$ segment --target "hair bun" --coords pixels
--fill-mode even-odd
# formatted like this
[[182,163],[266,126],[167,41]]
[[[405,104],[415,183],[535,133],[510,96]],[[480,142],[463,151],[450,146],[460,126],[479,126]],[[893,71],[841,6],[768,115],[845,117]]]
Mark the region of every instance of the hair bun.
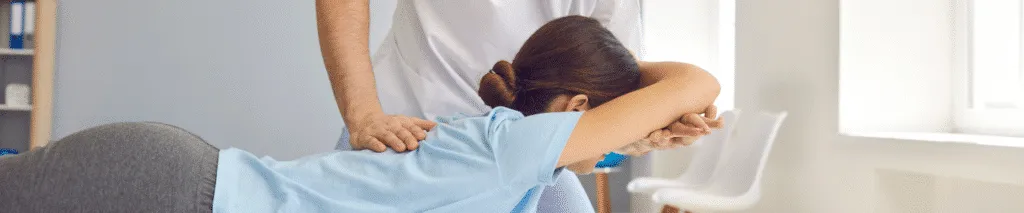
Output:
[[515,99],[516,81],[515,71],[511,63],[503,60],[497,62],[489,73],[485,74],[481,80],[478,94],[488,106],[495,107],[502,106],[509,107]]

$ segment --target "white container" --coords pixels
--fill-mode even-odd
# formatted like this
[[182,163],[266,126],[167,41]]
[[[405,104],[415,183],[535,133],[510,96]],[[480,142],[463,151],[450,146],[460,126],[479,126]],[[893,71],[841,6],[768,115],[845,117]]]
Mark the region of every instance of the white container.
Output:
[[30,86],[26,84],[10,84],[6,86],[5,93],[6,98],[4,103],[9,106],[28,106],[30,103]]

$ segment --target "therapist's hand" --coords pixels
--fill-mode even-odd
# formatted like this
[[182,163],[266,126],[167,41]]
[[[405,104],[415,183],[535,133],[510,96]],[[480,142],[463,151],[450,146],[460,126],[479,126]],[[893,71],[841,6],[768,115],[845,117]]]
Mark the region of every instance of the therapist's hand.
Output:
[[436,126],[435,122],[430,121],[418,118],[398,115],[388,115],[381,113],[375,113],[363,117],[349,126],[350,140],[349,142],[354,150],[370,149],[376,152],[384,152],[389,147],[398,152],[402,152],[416,149],[420,140],[426,139],[426,132]]

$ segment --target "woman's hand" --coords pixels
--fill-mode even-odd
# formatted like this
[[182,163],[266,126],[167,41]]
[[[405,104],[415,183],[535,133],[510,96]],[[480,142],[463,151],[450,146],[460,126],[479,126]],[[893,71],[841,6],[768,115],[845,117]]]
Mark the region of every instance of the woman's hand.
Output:
[[426,132],[436,126],[435,122],[424,120],[419,118],[396,115],[388,115],[381,113],[376,114],[371,114],[361,119],[355,125],[349,126],[350,140],[349,142],[354,150],[370,149],[376,152],[384,152],[389,147],[397,152],[401,152],[418,149],[418,141],[426,139]]
[[671,124],[662,130],[660,137],[649,137],[648,139],[655,143],[657,149],[672,149],[684,146],[689,146],[702,136],[709,134],[715,129],[721,129],[724,125],[724,120],[717,116],[717,107],[712,105],[704,110],[703,115],[692,113],[684,115],[680,120]]
[[691,145],[701,137],[710,133],[711,129],[719,129],[723,127],[724,123],[721,117],[717,117],[717,108],[713,105],[704,110],[703,115],[695,113],[686,114],[679,120],[662,129],[656,130],[652,132],[645,138],[625,147],[619,151],[629,155],[636,156],[644,155],[654,150],[664,150],[677,148]]

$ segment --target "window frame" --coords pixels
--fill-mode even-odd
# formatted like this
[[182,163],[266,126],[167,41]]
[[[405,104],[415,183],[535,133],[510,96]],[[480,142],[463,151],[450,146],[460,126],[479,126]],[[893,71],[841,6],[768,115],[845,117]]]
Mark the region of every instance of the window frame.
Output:
[[985,100],[977,100],[976,93],[978,84],[975,67],[975,47],[974,43],[975,33],[974,26],[976,14],[974,3],[977,0],[959,0],[959,7],[955,6],[954,27],[954,55],[953,98],[953,129],[958,133],[1024,137],[1024,97],[1019,97],[1024,95],[1024,1],[1020,2],[1017,8],[1017,16],[1020,33],[1020,46],[1017,50],[1020,54],[1017,60],[1019,84],[1020,89],[1014,108],[993,109],[981,106]]

